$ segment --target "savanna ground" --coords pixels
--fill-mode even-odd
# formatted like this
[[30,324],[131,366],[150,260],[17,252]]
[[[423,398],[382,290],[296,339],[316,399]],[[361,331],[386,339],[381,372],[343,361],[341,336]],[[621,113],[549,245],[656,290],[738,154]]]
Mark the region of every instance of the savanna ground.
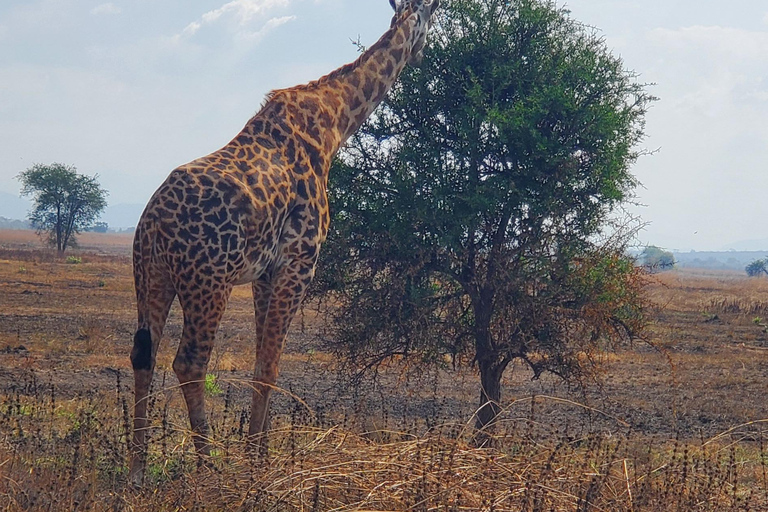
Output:
[[219,333],[208,382],[209,415],[216,448],[207,465],[198,467],[192,448],[184,406],[171,366],[181,327],[181,311],[173,309],[161,346],[152,403],[151,449],[146,485],[138,490],[126,487],[127,436],[132,415],[132,374],[128,360],[135,323],[129,235],[86,234],[81,237],[82,248],[63,260],[43,248],[31,232],[0,232],[0,506],[5,510],[272,510],[311,511],[436,510],[621,511],[768,510],[768,399],[768,279],[749,279],[736,273],[668,272],[653,277],[647,293],[659,307],[648,340],[607,355],[604,378],[584,391],[570,389],[552,377],[533,381],[521,366],[508,371],[503,385],[505,413],[488,446],[478,449],[472,441],[472,416],[479,394],[476,376],[469,369],[416,375],[391,368],[377,381],[348,386],[337,379],[333,360],[318,347],[323,319],[308,305],[294,323],[281,364],[280,391],[275,397],[268,460],[246,450],[244,435],[248,420],[253,315],[249,287],[236,288]]

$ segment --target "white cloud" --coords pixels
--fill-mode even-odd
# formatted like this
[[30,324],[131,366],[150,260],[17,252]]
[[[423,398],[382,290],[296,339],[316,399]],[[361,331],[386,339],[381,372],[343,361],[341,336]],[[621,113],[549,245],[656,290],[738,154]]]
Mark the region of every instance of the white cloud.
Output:
[[292,16],[285,16],[271,19],[267,21],[261,29],[251,32],[245,32],[242,34],[244,38],[254,42],[258,42],[274,29],[284,24],[296,19],[296,16],[290,15]]
[[202,25],[200,22],[194,21],[189,24],[182,32],[182,33],[176,36],[177,38],[180,36],[186,36],[188,37],[193,35],[200,29]]
[[231,30],[244,38],[255,40],[259,40],[271,30],[295,18],[295,16],[287,16],[271,18],[256,31],[248,28],[254,21],[263,19],[268,12],[274,9],[288,6],[292,0],[232,0],[218,8],[205,13],[197,20],[193,21],[186,26],[182,32],[173,38],[177,40],[186,37],[191,37],[204,27],[220,23],[225,23],[229,25]]
[[649,39],[653,42],[662,44],[670,50],[689,52],[703,56],[721,58],[728,61],[748,59],[768,62],[768,55],[764,50],[768,45],[768,32],[760,31],[753,31],[731,27],[711,26],[693,26],[674,30],[659,28],[650,32]]
[[90,11],[92,15],[113,15],[120,14],[122,11],[120,7],[111,2],[106,2],[108,3],[103,3],[96,6]]
[[219,8],[205,13],[202,18],[203,22],[207,23],[215,21],[224,15],[230,14],[242,24],[248,23],[255,17],[259,16],[274,8],[287,6],[291,0],[232,0]]
[[768,92],[764,78],[768,72],[768,55],[764,50],[768,45],[768,32],[754,31],[729,27],[709,26],[694,26],[676,30],[656,29],[649,34],[649,40],[657,49],[657,55],[663,55],[663,64],[666,68],[673,62],[675,73],[667,77],[668,85],[679,87],[678,106],[698,107],[711,114],[731,109],[737,105],[753,110],[762,103],[765,108],[765,99]]

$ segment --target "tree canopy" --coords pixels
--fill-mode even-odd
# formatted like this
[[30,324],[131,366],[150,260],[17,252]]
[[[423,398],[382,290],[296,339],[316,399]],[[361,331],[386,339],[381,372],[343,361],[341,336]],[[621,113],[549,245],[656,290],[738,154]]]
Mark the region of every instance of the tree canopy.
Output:
[[79,174],[74,166],[69,166],[59,163],[47,165],[37,164],[17,175],[22,184],[21,195],[33,197],[33,208],[29,213],[28,218],[38,233],[47,237],[49,243],[57,248],[58,252],[62,253],[76,242],[76,234],[92,225],[107,205],[106,199],[108,192],[100,187],[97,176],[91,177]]
[[359,372],[393,359],[440,365],[449,355],[455,363],[477,364],[481,382],[478,427],[491,424],[499,411],[501,375],[513,359],[525,361],[535,377],[546,371],[577,380],[587,376],[594,350],[630,335],[642,325],[641,278],[625,251],[621,233],[607,239],[601,234],[613,211],[629,198],[637,183],[629,169],[639,156],[646,111],[653,98],[593,31],[570,18],[567,11],[543,0],[450,0],[440,9],[420,67],[406,70],[378,111],[351,140],[332,170],[329,191],[334,219],[318,273],[318,288],[336,291],[337,311],[330,347]]
[[749,277],[756,277],[760,276],[764,274],[768,275],[768,258],[763,259],[758,259],[751,262],[745,267],[745,271]]
[[645,267],[652,272],[654,272],[672,269],[675,265],[675,261],[673,253],[665,250],[656,246],[648,246],[643,251],[641,255],[642,260]]

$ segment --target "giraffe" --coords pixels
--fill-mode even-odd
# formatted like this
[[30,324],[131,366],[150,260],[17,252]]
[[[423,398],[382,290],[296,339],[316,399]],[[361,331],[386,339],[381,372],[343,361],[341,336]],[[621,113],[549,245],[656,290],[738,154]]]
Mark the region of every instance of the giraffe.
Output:
[[183,332],[173,364],[187,407],[196,452],[209,455],[209,432],[204,405],[204,382],[216,332],[234,286],[251,282],[255,312],[255,362],[249,438],[262,440],[266,434],[270,393],[278,378],[278,365],[287,331],[313,277],[319,250],[329,228],[327,189],[329,166],[338,149],[365,121],[388,92],[406,65],[420,62],[426,35],[440,0],[389,0],[395,12],[389,30],[356,60],[309,84],[270,92],[261,109],[229,143],[217,151],[174,169],[150,199],[137,225],[133,247],[133,264],[139,322],[130,357],[135,379],[135,409],[129,480],[135,485],[142,485],[146,460],[147,403],[159,342],[173,301],[177,298],[183,311]]

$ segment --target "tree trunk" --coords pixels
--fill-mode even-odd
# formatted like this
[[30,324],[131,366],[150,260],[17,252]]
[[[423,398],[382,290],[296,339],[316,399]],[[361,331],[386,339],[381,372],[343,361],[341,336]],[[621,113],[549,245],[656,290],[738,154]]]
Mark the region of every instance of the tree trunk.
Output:
[[476,429],[490,432],[501,410],[500,404],[501,394],[501,379],[507,364],[503,362],[479,359],[478,365],[479,367],[481,384],[480,397],[480,402],[476,417]]
[[60,256],[63,253],[62,244],[62,221],[61,206],[57,204],[56,228],[56,237],[57,251]]
[[[481,382],[479,407],[476,414],[476,427],[479,432],[475,439],[478,446],[485,446],[490,440],[490,434],[501,410],[500,402],[501,396],[501,380],[503,373],[510,361],[499,350],[493,340],[491,329],[491,321],[493,313],[495,289],[492,285],[486,285],[474,293],[469,293],[472,299],[475,322],[475,358],[478,364]],[[489,274],[489,280],[493,277]]]
[[70,239],[72,234],[73,226],[71,220],[68,220],[67,226],[66,226],[63,238],[61,250],[62,254],[66,250],[70,243]]
[[66,220],[66,224],[64,229],[64,233],[61,251],[62,253],[66,250],[69,245],[74,229],[75,220],[78,213],[79,207],[74,205],[70,202],[69,206],[67,210],[69,214]]

